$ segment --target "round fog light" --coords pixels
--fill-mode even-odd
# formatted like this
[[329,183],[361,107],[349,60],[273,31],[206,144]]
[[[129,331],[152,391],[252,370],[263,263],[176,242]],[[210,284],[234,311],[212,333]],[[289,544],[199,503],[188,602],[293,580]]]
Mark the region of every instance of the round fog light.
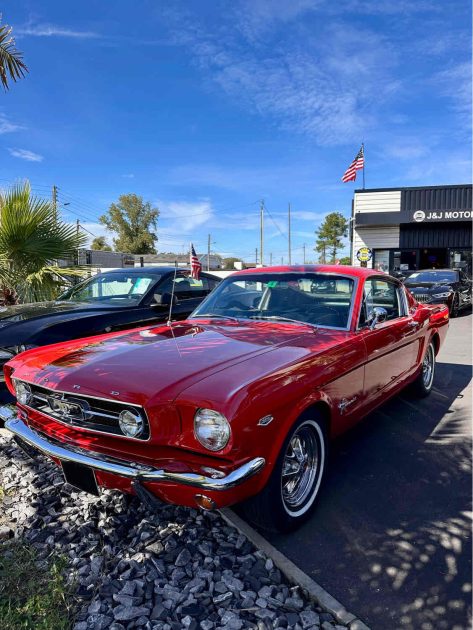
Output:
[[143,430],[143,419],[139,412],[130,409],[126,409],[120,413],[119,418],[119,424],[120,428],[124,435],[128,437],[138,437]]
[[31,388],[29,384],[22,381],[13,380],[14,387],[15,389],[15,393],[17,400],[20,404],[28,405],[31,401],[33,396]]

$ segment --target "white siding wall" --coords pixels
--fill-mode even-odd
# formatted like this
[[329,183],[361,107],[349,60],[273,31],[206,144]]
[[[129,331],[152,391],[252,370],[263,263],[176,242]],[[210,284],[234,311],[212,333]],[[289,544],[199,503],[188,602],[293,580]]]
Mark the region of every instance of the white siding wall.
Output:
[[385,192],[367,192],[355,193],[354,198],[354,213],[361,212],[389,212],[400,211],[401,201],[401,191],[387,191]]
[[[353,239],[353,259],[352,264],[355,266],[360,266],[360,262],[356,259],[356,254],[359,249],[366,246],[373,250],[378,249],[399,248],[399,226],[387,226],[365,227],[360,226],[354,230]],[[373,259],[367,263],[368,268],[372,268]]]

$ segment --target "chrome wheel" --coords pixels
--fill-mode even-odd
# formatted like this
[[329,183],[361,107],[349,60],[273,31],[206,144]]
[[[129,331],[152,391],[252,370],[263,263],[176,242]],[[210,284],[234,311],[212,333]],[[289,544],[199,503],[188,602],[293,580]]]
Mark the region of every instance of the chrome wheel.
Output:
[[430,344],[425,355],[422,366],[422,378],[424,387],[429,390],[432,384],[434,373],[435,359],[434,350],[432,344]]
[[325,454],[322,433],[319,425],[310,419],[299,426],[292,436],[287,447],[283,462],[281,477],[281,488],[283,503],[287,512],[293,516],[297,516],[307,511],[315,499],[321,479]]

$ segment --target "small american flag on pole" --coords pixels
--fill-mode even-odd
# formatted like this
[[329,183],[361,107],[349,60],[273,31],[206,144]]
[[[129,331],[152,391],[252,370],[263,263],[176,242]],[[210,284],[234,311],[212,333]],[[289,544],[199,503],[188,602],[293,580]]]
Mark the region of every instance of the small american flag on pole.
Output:
[[356,180],[356,171],[364,168],[364,145],[362,144],[360,149],[355,158],[347,169],[342,177],[342,182],[346,183],[347,182]]
[[202,271],[202,266],[198,258],[194,247],[191,242],[190,264],[191,268],[191,278],[199,280],[201,269]]

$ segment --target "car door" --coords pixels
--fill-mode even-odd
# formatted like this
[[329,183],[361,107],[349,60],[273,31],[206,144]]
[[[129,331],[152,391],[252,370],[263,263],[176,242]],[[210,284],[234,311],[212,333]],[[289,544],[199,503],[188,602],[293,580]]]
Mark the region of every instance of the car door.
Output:
[[[367,361],[365,368],[365,380],[364,391],[365,399],[374,401],[401,382],[415,369],[420,345],[421,332],[419,323],[409,311],[404,287],[394,280],[375,276],[367,279],[365,283],[360,325],[360,331],[365,341]],[[388,318],[372,327],[368,322],[370,313],[374,307],[380,307],[386,309]]]

